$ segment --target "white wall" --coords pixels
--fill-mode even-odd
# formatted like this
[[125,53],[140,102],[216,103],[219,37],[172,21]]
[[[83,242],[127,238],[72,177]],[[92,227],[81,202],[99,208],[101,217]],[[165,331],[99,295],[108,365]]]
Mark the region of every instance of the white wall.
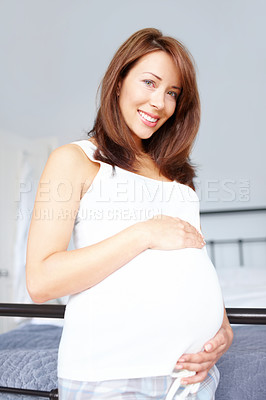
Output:
[[[45,136],[58,136],[62,144],[82,136],[92,126],[95,114],[95,102],[96,90],[107,65],[116,49],[130,34],[143,27],[154,26],[184,42],[193,54],[198,67],[199,84],[202,102],[202,123],[192,159],[199,165],[198,176],[202,189],[202,209],[242,205],[238,195],[241,179],[250,184],[249,200],[243,205],[252,206],[265,204],[266,196],[262,163],[266,141],[264,133],[265,87],[265,17],[266,5],[265,0],[164,0],[129,1],[117,0],[108,1],[76,0],[1,0],[0,5],[0,45],[2,50],[0,80],[0,127],[5,131],[28,137]],[[222,186],[229,180],[233,181],[229,185],[235,192],[235,198],[229,201]],[[211,179],[210,187],[218,189],[220,196],[209,195],[205,184]]]
[[[198,78],[202,104],[202,121],[197,141],[192,156],[192,161],[199,165],[197,183],[202,209],[266,206],[266,189],[264,173],[264,155],[266,146],[264,117],[266,106],[265,101],[266,33],[265,22],[266,2],[262,0],[137,0],[133,1],[117,0],[108,1],[100,0],[0,0],[0,45],[1,53],[0,76],[0,130],[3,136],[13,134],[26,140],[39,137],[56,137],[59,145],[81,137],[92,126],[95,115],[95,100],[97,87],[114,52],[127,37],[138,29],[152,26],[183,41],[194,56],[198,69]],[[211,225],[203,221],[207,236],[216,235],[227,237],[231,222],[221,224],[220,220]],[[5,159],[1,166],[5,173],[6,188],[1,187],[2,208],[12,197],[9,169]],[[14,237],[9,226],[2,228],[1,241],[5,242],[7,236]],[[259,231],[266,235],[264,222],[261,218]],[[260,224],[252,221],[253,227]]]

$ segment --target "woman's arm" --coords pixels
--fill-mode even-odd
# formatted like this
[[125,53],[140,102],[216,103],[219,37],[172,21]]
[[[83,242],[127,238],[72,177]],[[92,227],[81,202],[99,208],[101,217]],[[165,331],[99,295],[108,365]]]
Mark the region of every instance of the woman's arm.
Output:
[[35,202],[28,239],[26,268],[27,276],[27,284],[30,295],[35,302],[40,303],[59,297],[79,292],[96,284],[116,270],[147,248],[147,240],[145,240],[145,231],[136,224],[114,236],[94,245],[71,251],[67,251],[80,201],[83,184],[88,178],[92,178],[98,171],[98,164],[91,162],[77,146],[71,145],[66,145],[55,150],[50,156],[40,180]]
[[113,236],[95,244],[75,250],[67,251],[68,246],[74,225],[75,217],[78,211],[83,188],[82,182],[91,181],[98,171],[98,164],[89,160],[79,147],[74,145],[65,145],[55,150],[49,158],[41,178],[37,192],[28,239],[26,270],[28,291],[35,302],[40,303],[56,298],[80,292],[95,285],[124,265],[143,251],[149,248],[169,250],[187,247],[203,247],[204,243],[201,235],[190,224],[177,218],[165,216],[158,216],[144,222],[136,223]]
[[185,379],[183,383],[191,384],[192,383],[202,382],[207,376],[208,372],[224,353],[228,350],[232,343],[233,339],[233,331],[231,327],[225,309],[224,312],[224,317],[222,325],[220,329],[215,336],[204,345],[205,350],[195,354],[183,354],[176,365],[181,369],[187,369],[192,371],[196,371],[196,375]]

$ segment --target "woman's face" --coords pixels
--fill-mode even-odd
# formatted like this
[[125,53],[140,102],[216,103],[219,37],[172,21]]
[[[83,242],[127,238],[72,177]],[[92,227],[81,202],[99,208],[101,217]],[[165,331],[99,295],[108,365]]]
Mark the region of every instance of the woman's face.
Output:
[[140,58],[137,63],[133,66],[119,86],[119,104],[121,111],[126,123],[131,130],[137,143],[141,146],[141,139],[146,139],[150,137],[171,117],[175,110],[177,99],[181,91],[181,82],[180,73],[170,55],[162,51],[155,51]]

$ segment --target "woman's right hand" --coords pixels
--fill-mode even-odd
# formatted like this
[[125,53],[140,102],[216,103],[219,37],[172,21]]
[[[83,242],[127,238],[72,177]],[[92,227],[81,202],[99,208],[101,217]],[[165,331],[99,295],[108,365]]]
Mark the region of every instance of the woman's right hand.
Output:
[[165,215],[158,214],[152,218],[145,221],[143,226],[148,235],[149,249],[170,250],[188,248],[203,248],[206,244],[203,237],[199,231],[193,226],[189,223],[177,217],[173,217]]

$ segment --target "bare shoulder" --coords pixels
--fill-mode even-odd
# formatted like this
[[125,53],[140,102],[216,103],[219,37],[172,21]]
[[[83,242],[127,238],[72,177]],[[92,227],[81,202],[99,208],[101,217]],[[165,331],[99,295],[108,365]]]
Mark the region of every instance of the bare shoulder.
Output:
[[99,169],[99,164],[90,160],[87,156],[79,146],[75,144],[66,144],[55,149],[50,155],[47,164],[46,168],[54,177],[63,178],[67,176],[69,180],[74,180],[78,179],[81,183],[91,179],[92,180],[97,173]]
[[86,167],[89,165],[94,164],[86,155],[83,151],[78,145],[74,144],[68,144],[61,146],[52,151],[50,155],[49,160],[50,161],[54,164],[66,166],[68,166],[71,168],[74,166],[82,168],[83,166]]

